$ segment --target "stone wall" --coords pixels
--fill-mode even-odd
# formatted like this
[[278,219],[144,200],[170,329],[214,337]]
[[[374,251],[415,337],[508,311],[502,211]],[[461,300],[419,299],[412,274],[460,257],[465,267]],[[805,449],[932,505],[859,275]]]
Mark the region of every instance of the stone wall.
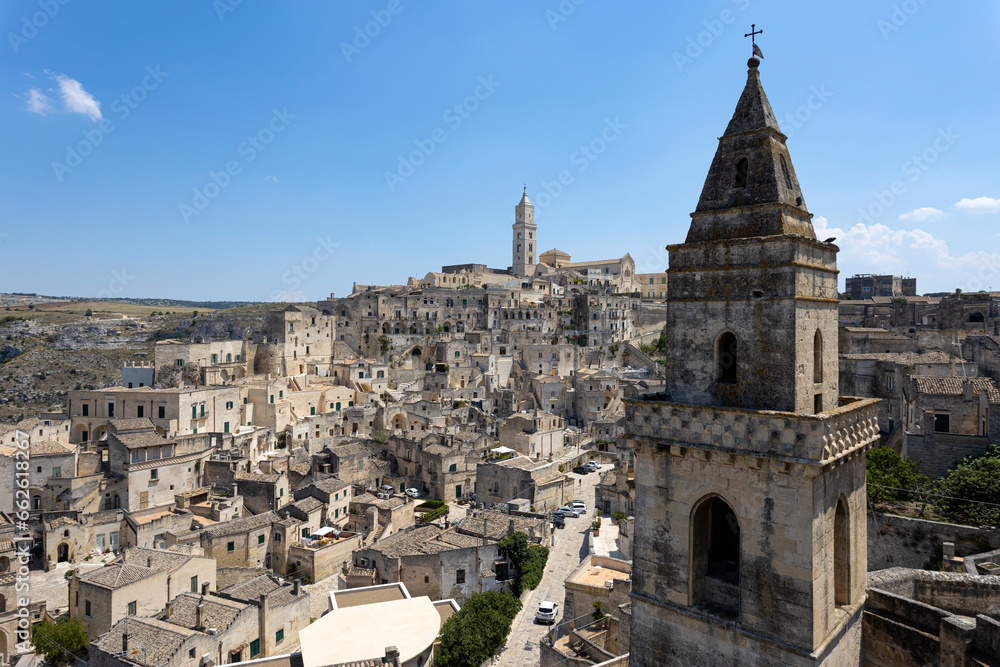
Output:
[[926,571],[901,568],[892,568],[870,574],[868,578],[868,599],[864,614],[864,664],[869,667],[901,667],[911,665],[944,665],[953,666],[995,664],[1000,654],[1000,623],[983,614],[996,615],[1000,610],[1000,577]]
[[918,468],[922,473],[933,479],[943,474],[952,466],[967,456],[982,455],[993,441],[989,436],[980,436],[951,433],[938,433],[933,431],[933,419],[924,419],[925,429],[923,435],[905,435],[906,454],[909,459],[919,461]]
[[867,517],[868,527],[868,570],[873,571],[896,566],[919,569],[936,569],[940,566],[942,554],[942,543],[946,541],[955,543],[956,555],[962,557],[1000,548],[1000,528],[981,528],[869,512]]

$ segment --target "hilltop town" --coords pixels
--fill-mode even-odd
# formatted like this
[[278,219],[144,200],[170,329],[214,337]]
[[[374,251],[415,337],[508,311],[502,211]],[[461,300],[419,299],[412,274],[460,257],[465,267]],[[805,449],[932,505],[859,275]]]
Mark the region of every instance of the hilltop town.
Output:
[[[998,658],[997,581],[984,576],[1000,553],[1000,530],[868,512],[865,454],[884,446],[936,479],[967,457],[983,455],[1000,436],[1000,292],[918,296],[916,282],[897,276],[856,275],[838,295],[835,240],[817,240],[788,151],[763,91],[753,57],[744,91],[712,164],[686,239],[672,239],[670,271],[638,274],[631,255],[573,261],[571,239],[549,239],[525,189],[514,206],[510,267],[492,268],[474,261],[312,302],[166,314],[167,306],[123,313],[112,303],[62,321],[44,320],[48,300],[19,296],[6,301],[3,425],[0,429],[0,648],[11,662],[18,653],[17,564],[31,561],[33,622],[75,619],[87,631],[89,661],[98,666],[185,667],[274,658],[277,664],[427,665],[442,652],[441,627],[480,594],[517,592],[522,605],[496,665],[699,664],[706,651],[720,664],[862,664],[909,664],[919,649],[931,664],[987,664]],[[556,602],[551,630],[532,623],[548,602]],[[529,585],[530,559],[538,556],[543,572]]]

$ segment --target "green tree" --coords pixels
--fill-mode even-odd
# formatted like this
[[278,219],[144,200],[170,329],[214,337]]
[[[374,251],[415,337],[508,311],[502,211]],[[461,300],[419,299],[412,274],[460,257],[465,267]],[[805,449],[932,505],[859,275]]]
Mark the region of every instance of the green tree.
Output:
[[79,655],[87,648],[87,631],[78,619],[68,619],[64,618],[55,623],[43,622],[34,625],[31,642],[37,653],[43,656],[46,662],[53,667],[61,667],[69,663],[72,655]]
[[867,491],[869,503],[911,500],[914,492],[927,485],[929,479],[917,471],[917,462],[902,459],[898,453],[888,447],[880,446],[868,452],[866,462]]
[[1000,505],[1000,446],[993,444],[982,455],[967,457],[954,466],[950,471],[934,482],[935,502],[937,508],[951,520],[974,525],[1000,525],[1000,508],[993,505]]
[[436,667],[477,667],[494,655],[499,647],[503,645],[509,634],[513,620],[522,607],[520,600],[509,593],[486,592],[472,595],[461,610],[453,615],[443,626],[441,636],[441,653],[436,662]]
[[497,543],[500,554],[513,563],[516,573],[513,587],[516,595],[525,590],[534,589],[541,580],[549,551],[546,547],[538,546],[528,546],[528,539],[526,534],[522,532],[516,532]]
[[592,606],[594,609],[592,616],[595,621],[598,621],[605,617],[603,610],[605,602],[601,600],[596,600],[592,602]]

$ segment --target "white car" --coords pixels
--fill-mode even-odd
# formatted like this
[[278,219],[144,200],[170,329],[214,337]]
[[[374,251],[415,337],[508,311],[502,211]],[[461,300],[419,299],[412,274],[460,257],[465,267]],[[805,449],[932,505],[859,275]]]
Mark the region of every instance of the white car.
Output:
[[594,461],[591,461],[586,464],[586,466],[590,471],[595,472],[600,470],[601,468],[600,464],[599,464]]
[[558,609],[558,604],[550,601],[544,601],[540,603],[535,616],[535,622],[538,623],[554,624]]
[[418,489],[414,488],[408,488],[404,491],[406,495],[412,498],[418,498],[420,494],[419,493]]
[[573,500],[570,504],[570,506],[577,510],[581,514],[587,514],[587,507],[585,502],[581,500]]
[[577,518],[580,516],[580,512],[576,509],[570,506],[564,506],[555,510],[554,513],[558,513],[565,517],[570,517]]

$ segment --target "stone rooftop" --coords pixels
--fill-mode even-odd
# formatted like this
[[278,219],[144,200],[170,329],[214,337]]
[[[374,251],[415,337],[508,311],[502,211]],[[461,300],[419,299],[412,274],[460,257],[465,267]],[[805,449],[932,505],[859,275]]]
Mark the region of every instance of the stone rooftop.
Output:
[[432,554],[482,545],[482,537],[462,534],[453,528],[445,530],[435,525],[425,525],[394,534],[387,538],[368,547],[388,557],[396,557],[421,554]]
[[159,571],[174,571],[190,559],[190,555],[173,551],[134,547],[129,549],[118,558],[116,562],[146,567]]
[[127,633],[130,646],[137,652],[124,656],[125,661],[148,667],[154,667],[166,663],[180,647],[185,640],[196,633],[192,630],[180,627],[158,619],[129,616],[119,621],[104,635],[99,638],[96,643],[99,648],[110,654],[120,653],[122,648],[122,636]]
[[301,598],[302,594],[298,596],[294,595],[292,586],[283,585],[275,578],[268,574],[262,574],[222,589],[219,593],[235,599],[247,602],[258,602],[261,595],[268,595],[269,605],[284,605],[295,601]]
[[280,479],[280,474],[276,473],[239,472],[234,473],[234,479],[237,481],[242,481],[266,483],[275,483]]
[[963,388],[967,383],[972,385],[973,392],[977,394],[982,391],[996,391],[997,387],[993,380],[987,377],[977,377],[971,378],[914,376],[918,392],[925,394],[958,396],[963,394]]
[[273,512],[268,512],[258,515],[243,517],[205,529],[205,534],[214,538],[240,534],[270,526],[271,524],[279,521],[279,517]]
[[197,606],[203,603],[204,619],[204,628],[216,628],[221,632],[230,626],[239,614],[248,605],[244,603],[213,596],[202,596],[190,593],[183,593],[174,599],[170,607],[169,617],[162,615],[160,619],[174,625],[193,630],[199,629],[197,625]]
[[112,564],[87,573],[79,577],[80,581],[105,588],[116,589],[136,582],[156,574],[157,570],[147,567],[128,564]]
[[150,418],[127,418],[113,419],[109,420],[110,425],[114,427],[117,432],[136,430],[143,430],[145,429],[154,430],[155,427]]

